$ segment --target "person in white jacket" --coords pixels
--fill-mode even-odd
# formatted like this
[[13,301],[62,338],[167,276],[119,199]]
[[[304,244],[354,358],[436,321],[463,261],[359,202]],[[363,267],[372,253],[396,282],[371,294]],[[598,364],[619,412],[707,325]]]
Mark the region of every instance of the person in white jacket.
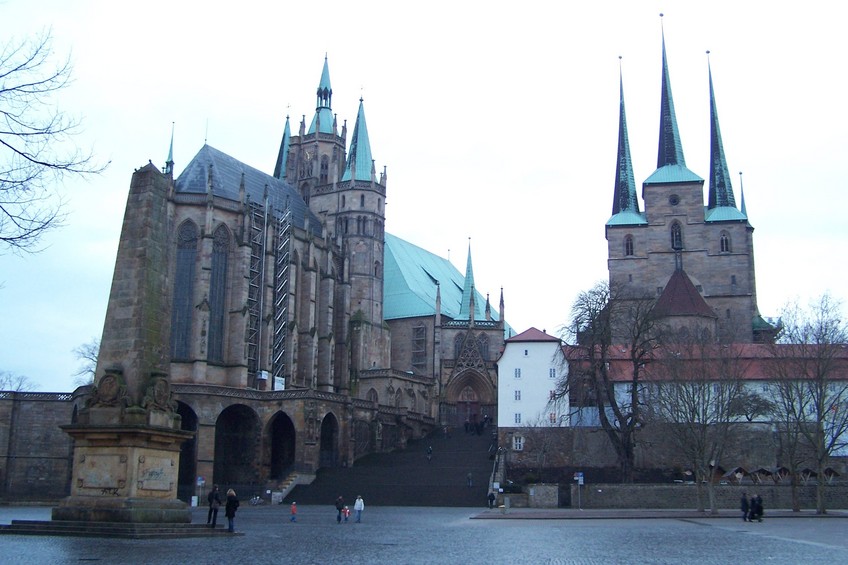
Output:
[[361,495],[357,497],[354,505],[355,517],[355,522],[360,524],[361,520],[361,516],[365,506]]

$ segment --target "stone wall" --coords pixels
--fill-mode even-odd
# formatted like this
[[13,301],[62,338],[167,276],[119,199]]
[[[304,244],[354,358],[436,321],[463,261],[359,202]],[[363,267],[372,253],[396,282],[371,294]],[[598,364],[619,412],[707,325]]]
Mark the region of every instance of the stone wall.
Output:
[[[693,484],[670,484],[658,485],[644,484],[634,485],[612,484],[589,484],[583,484],[579,494],[580,507],[587,509],[603,509],[616,508],[627,509],[650,508],[673,509],[697,509],[697,486]],[[754,494],[758,494],[762,497],[766,515],[770,509],[791,509],[791,486],[780,484],[762,485],[744,484],[742,485],[714,485],[718,509],[732,510],[740,508],[741,493],[745,492],[749,497]],[[848,508],[848,484],[836,484],[825,486],[826,508]],[[815,509],[815,494],[816,484],[798,485],[798,490],[801,509],[806,510]],[[578,485],[571,484],[571,508],[578,508]],[[709,508],[707,489],[703,488],[704,505]]]

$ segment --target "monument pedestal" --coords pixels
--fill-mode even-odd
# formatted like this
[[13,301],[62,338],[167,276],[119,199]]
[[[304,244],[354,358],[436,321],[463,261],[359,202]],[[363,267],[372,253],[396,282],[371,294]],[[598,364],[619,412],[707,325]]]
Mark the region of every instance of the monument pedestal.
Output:
[[192,437],[193,433],[172,428],[147,425],[98,425],[87,424],[63,426],[63,430],[74,439],[73,470],[70,496],[63,500],[52,512],[52,520],[135,523],[191,523],[191,511],[187,504],[177,499],[177,490],[180,448],[181,443]]

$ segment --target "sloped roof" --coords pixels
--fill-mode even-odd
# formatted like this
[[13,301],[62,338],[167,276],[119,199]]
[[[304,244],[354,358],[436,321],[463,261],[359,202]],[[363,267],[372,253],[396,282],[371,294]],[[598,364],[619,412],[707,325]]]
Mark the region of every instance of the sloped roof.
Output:
[[534,327],[529,328],[529,329],[506,340],[507,343],[518,342],[560,342],[561,340],[556,337],[539,330]]
[[677,269],[672,275],[653,309],[653,313],[658,317],[681,316],[696,316],[712,318],[717,317],[713,310],[709,307],[688,276],[682,269]]
[[686,182],[699,182],[703,183],[703,179],[688,169],[685,165],[675,164],[669,164],[656,169],[643,183],[644,185],[653,184],[675,183]]
[[262,172],[208,145],[204,145],[186,167],[175,181],[175,192],[180,193],[206,194],[210,181],[213,195],[219,197],[238,202],[240,198],[240,187],[243,179],[246,198],[255,203],[262,204],[267,186],[269,202],[275,211],[282,212],[288,204],[292,212],[292,223],[297,226],[303,228],[305,218],[309,218],[310,230],[317,235],[321,235],[321,222],[307,207],[297,190],[285,181]]
[[607,226],[634,225],[647,225],[647,221],[645,217],[644,213],[632,210],[625,210],[611,216],[609,220],[606,223]]
[[[431,315],[435,314],[437,283],[440,287],[441,301],[441,314],[456,320],[460,313],[465,278],[451,262],[386,232],[385,237],[384,299],[384,319],[388,320]],[[475,320],[485,320],[485,299],[475,291]],[[498,312],[493,310],[491,314],[493,319],[498,319]]]

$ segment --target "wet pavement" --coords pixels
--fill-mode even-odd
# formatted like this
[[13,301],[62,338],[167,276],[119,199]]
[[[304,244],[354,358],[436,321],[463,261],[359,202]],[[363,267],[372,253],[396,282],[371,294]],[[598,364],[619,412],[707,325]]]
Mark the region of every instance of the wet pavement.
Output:
[[[192,539],[134,540],[11,535],[0,535],[0,563],[42,564],[99,563],[181,564],[286,563],[311,564],[419,563],[530,564],[720,564],[749,561],[782,564],[848,562],[848,511],[834,511],[823,518],[806,511],[800,515],[781,511],[770,511],[762,523],[746,523],[729,510],[715,517],[687,510],[541,510],[533,509],[487,510],[472,508],[429,508],[367,507],[361,523],[336,523],[333,506],[299,506],[297,523],[290,523],[288,506],[242,506],[236,518],[236,529],[245,535]],[[9,524],[12,519],[49,520],[50,507],[0,507],[0,524]],[[193,509],[193,522],[205,524],[206,508]]]

